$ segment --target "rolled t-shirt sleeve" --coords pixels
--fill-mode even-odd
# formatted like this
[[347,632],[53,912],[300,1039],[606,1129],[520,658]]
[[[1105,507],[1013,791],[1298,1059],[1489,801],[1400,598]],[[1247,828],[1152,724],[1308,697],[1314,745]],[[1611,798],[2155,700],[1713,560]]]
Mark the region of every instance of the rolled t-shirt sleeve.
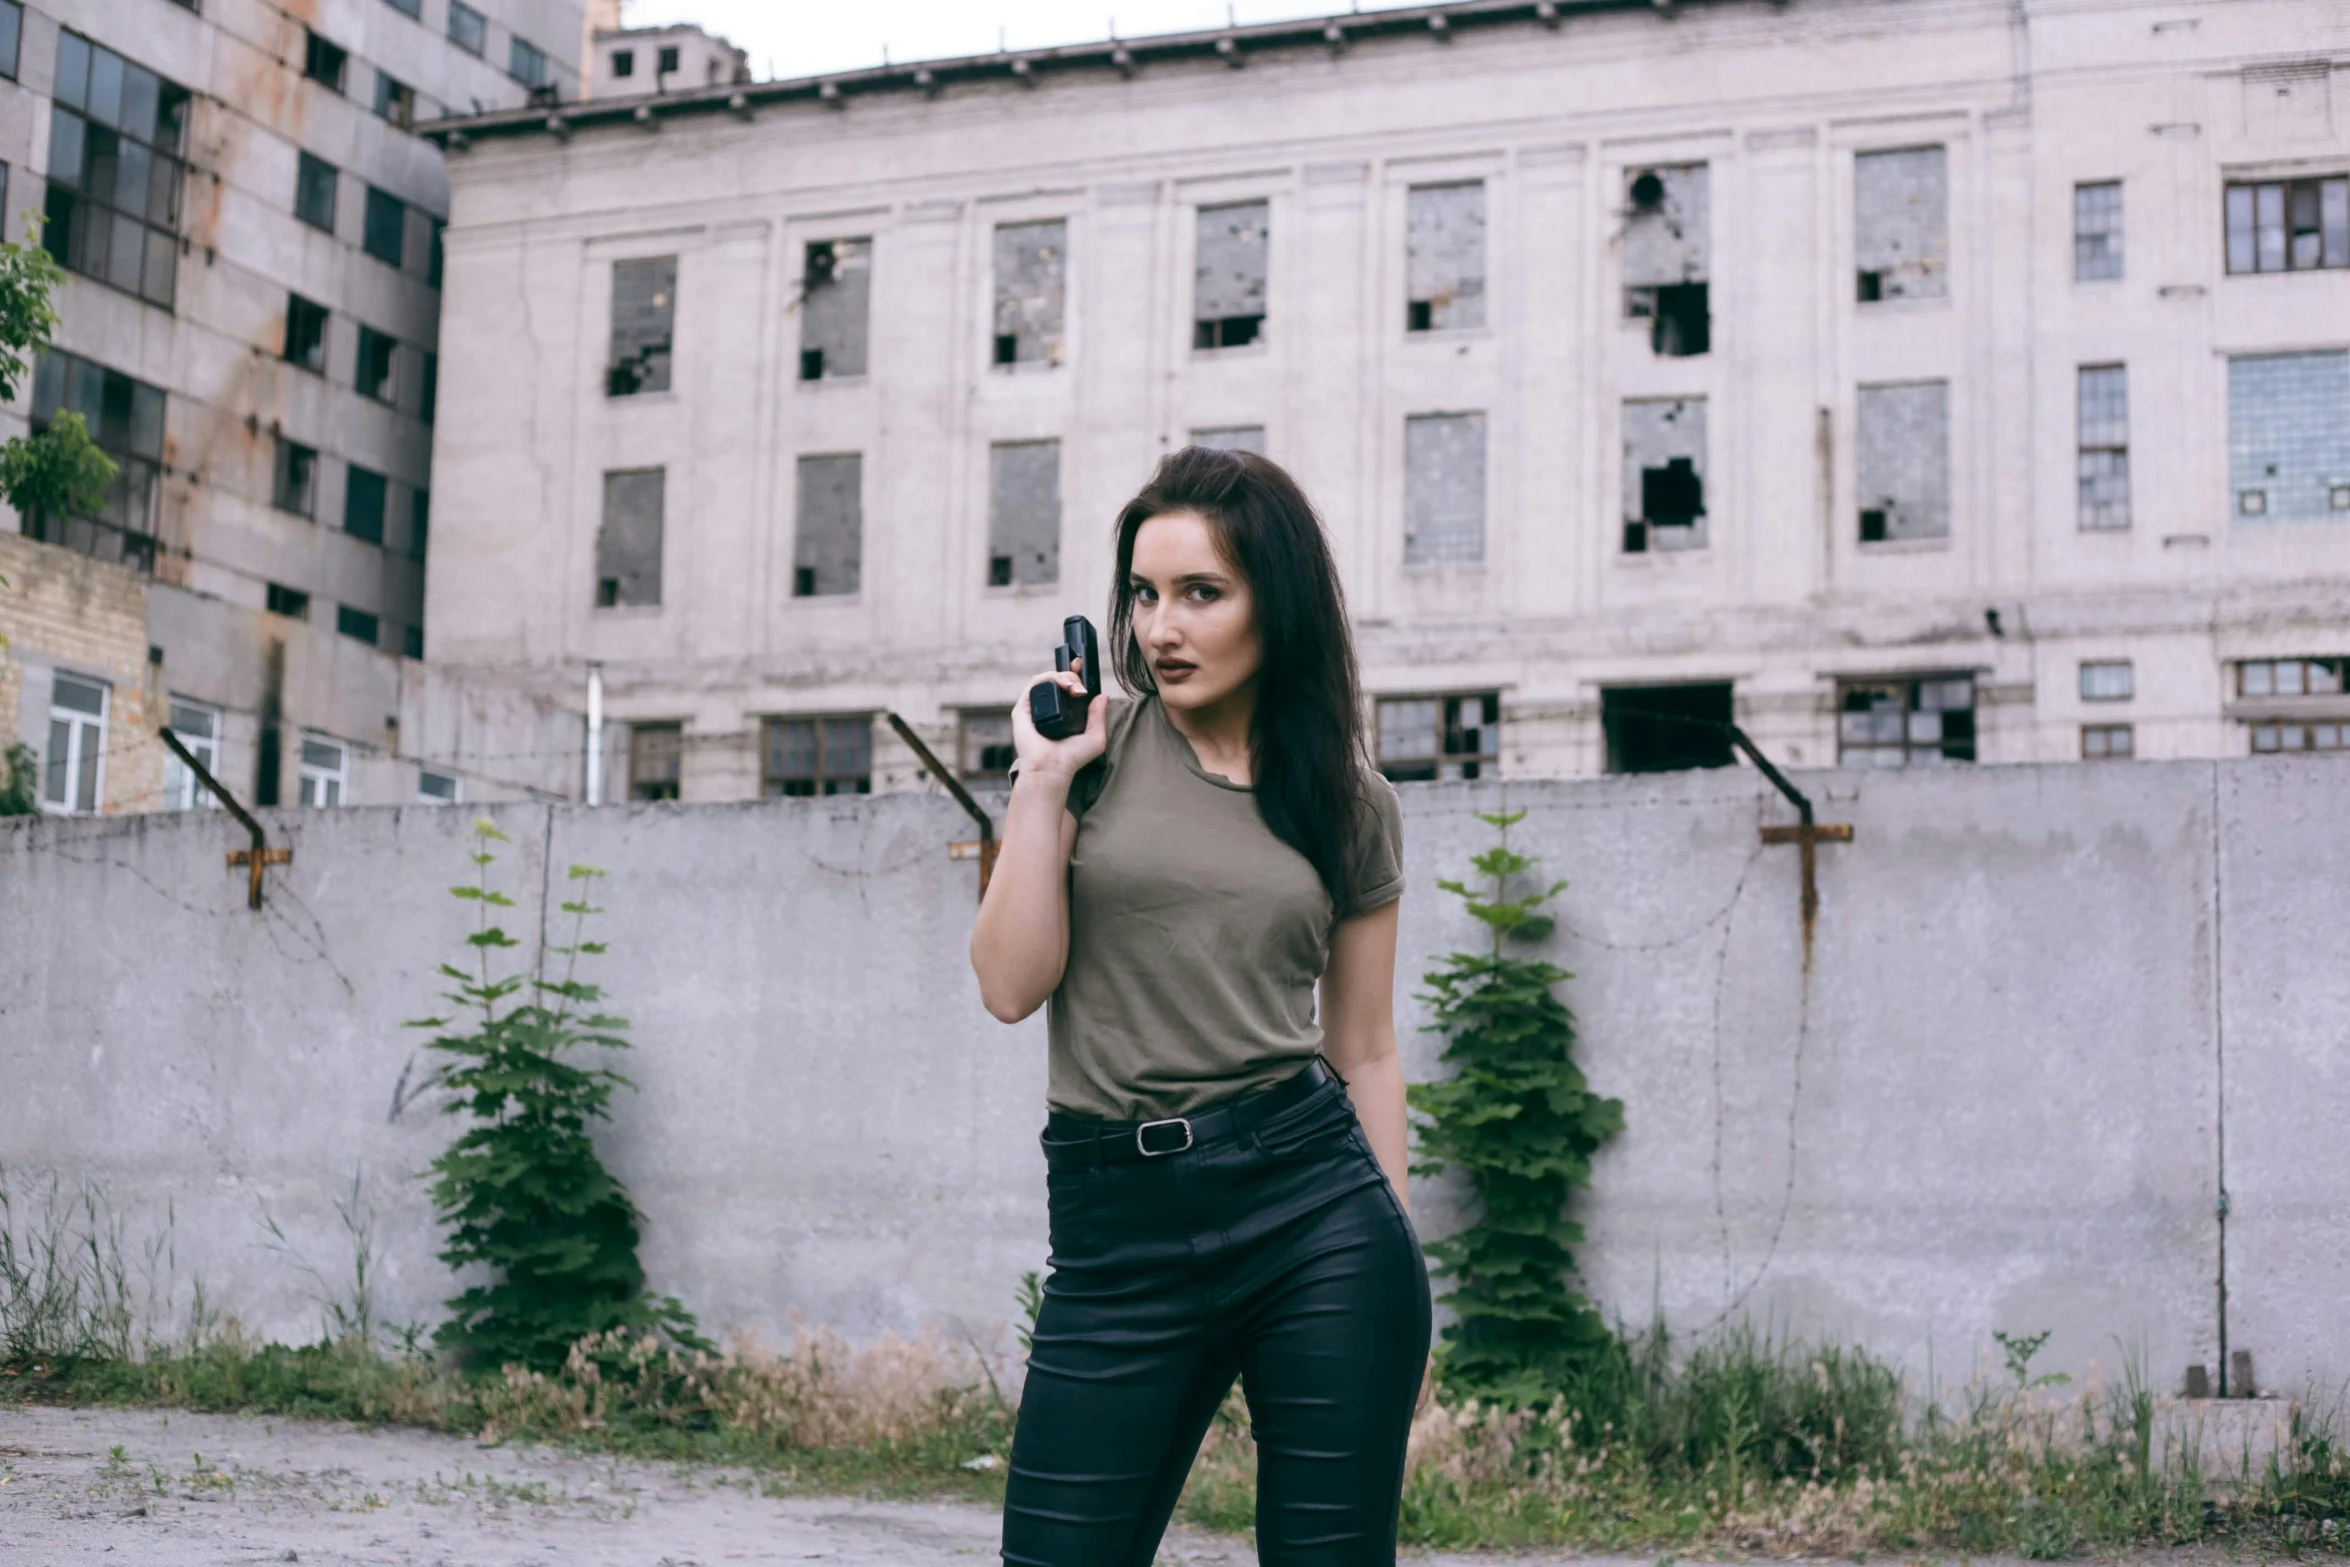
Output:
[[1382,774],[1368,773],[1364,787],[1371,808],[1361,824],[1350,862],[1353,896],[1349,905],[1336,916],[1342,920],[1370,911],[1399,898],[1403,890],[1401,802],[1392,784]]

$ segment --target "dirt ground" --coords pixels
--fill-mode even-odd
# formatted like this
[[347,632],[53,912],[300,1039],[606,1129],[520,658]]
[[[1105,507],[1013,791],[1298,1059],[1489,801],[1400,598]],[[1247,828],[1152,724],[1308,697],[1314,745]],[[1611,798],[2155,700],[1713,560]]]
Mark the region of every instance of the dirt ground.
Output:
[[[843,1567],[932,1567],[997,1561],[998,1516],[972,1505],[762,1496],[757,1478],[744,1471],[569,1455],[543,1446],[482,1447],[465,1438],[409,1429],[156,1411],[0,1407],[0,1567],[254,1567],[275,1562],[319,1567],[697,1567],[819,1561]],[[1246,1567],[1255,1557],[1245,1541],[1176,1530],[1160,1552],[1158,1567]],[[1447,1555],[1410,1558],[1422,1567],[1492,1567],[1504,1557]],[[1667,1567],[1633,1559],[1575,1558],[1580,1567]],[[2208,1558],[2147,1557],[2147,1567],[2213,1567]]]

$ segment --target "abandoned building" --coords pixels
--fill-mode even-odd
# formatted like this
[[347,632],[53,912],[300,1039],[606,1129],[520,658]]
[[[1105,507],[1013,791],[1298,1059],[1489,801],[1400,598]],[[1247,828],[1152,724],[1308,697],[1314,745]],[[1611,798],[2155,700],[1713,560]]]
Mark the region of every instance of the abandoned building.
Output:
[[1072,612],[1105,615],[1115,512],[1163,452],[1191,440],[1263,450],[1293,469],[1326,514],[1357,623],[1379,759],[1395,778],[1569,775],[1727,764],[1731,720],[1785,764],[1813,767],[2199,757],[2343,748],[2350,693],[2350,9],[2284,0],[1480,0],[1443,5],[506,110],[437,125],[453,184],[428,612],[435,660],[578,713],[597,689],[605,798],[713,800],[921,786],[891,713],[974,782],[1002,776],[1010,701]]
[[[46,247],[64,269],[55,339],[0,433],[19,434],[73,410],[120,471],[98,515],[1,517],[24,582],[52,587],[51,600],[0,593],[0,740],[29,746],[51,811],[181,809],[207,800],[155,733],[166,723],[240,798],[261,804],[390,803],[563,791],[576,773],[577,717],[499,688],[466,693],[425,667],[424,568],[436,507],[430,475],[448,191],[441,148],[420,133],[437,117],[529,102],[575,101],[588,22],[579,0],[345,0],[293,8],[171,0],[96,5],[0,0],[0,203],[7,240]],[[60,618],[66,597],[93,605],[91,628]]]

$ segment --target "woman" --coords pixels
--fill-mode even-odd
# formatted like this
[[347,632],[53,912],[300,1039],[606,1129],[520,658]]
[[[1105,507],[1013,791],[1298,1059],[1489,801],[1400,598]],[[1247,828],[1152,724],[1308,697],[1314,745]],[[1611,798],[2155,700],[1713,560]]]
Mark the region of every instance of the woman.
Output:
[[1391,1021],[1402,827],[1395,791],[1364,760],[1355,662],[1338,577],[1318,520],[1292,479],[1264,457],[1192,447],[1171,455],[1119,518],[1108,652],[1131,697],[1094,700],[1083,733],[1050,742],[1030,722],[1025,691],[1043,679],[1082,691],[1075,672],[1033,676],[1013,707],[1017,758],[1002,847],[970,942],[989,1013],[1015,1023],[1049,1000],[1048,1198],[1052,1251],[1011,1458],[1002,1559],[1035,1567],[1147,1567],[1211,1418],[1238,1376],[1258,1446],[1257,1551],[1265,1564],[1393,1563],[1404,1448],[1431,1332],[1427,1272],[1406,1211],[1404,1086]]

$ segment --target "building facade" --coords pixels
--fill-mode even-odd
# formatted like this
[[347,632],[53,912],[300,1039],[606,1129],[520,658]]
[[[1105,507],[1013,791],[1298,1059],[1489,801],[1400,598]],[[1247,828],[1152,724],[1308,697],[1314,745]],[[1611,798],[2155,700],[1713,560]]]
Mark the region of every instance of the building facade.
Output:
[[[120,473],[99,515],[0,521],[35,541],[126,567],[146,580],[148,722],[210,737],[222,780],[262,805],[412,799],[462,792],[461,773],[491,797],[527,786],[516,777],[416,752],[427,550],[447,182],[440,148],[419,132],[444,115],[577,98],[583,33],[581,0],[329,0],[293,9],[240,0],[0,0],[0,202],[8,240],[47,247],[65,269],[60,324],[23,400],[0,414],[0,433],[24,433],[64,410],[79,412]],[[50,690],[24,690],[0,729],[46,736]],[[133,810],[187,795],[149,788],[108,805]],[[105,683],[104,671],[60,666],[55,680]]]
[[436,545],[425,586],[436,659],[575,706],[595,665],[612,719],[605,774],[640,798],[726,799],[920,784],[882,715],[895,711],[974,779],[1001,774],[1011,701],[1072,612],[1105,615],[1115,512],[1163,453],[1190,440],[1254,445],[1291,467],[1323,510],[1348,588],[1383,763],[1396,778],[1582,774],[1728,762],[1727,718],[1785,764],[1853,766],[2217,756],[2342,746],[2350,630],[2350,10],[2309,0],[1743,0],[1641,5],[1477,2],[588,103],[561,114],[490,114],[435,132],[453,148]]

